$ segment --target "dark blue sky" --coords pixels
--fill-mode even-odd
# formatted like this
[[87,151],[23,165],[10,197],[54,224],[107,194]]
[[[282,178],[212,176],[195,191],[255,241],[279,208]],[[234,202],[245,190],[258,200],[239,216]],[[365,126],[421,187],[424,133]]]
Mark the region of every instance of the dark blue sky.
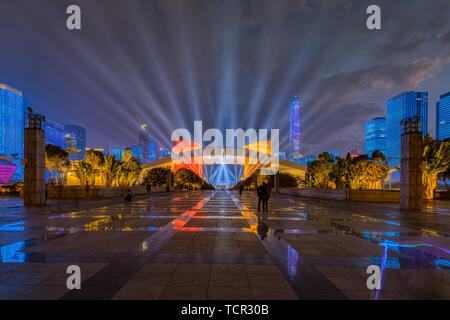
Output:
[[[302,105],[302,149],[305,154],[314,154],[335,149],[343,153],[353,149],[363,150],[363,125],[372,118],[385,115],[385,101],[403,91],[417,90],[430,92],[429,130],[435,134],[435,103],[439,95],[450,91],[450,0],[399,0],[395,1],[333,0],[114,0],[0,0],[0,29],[2,33],[0,56],[0,81],[23,91],[27,104],[54,121],[83,125],[87,130],[88,146],[95,147],[116,144],[131,145],[137,143],[138,117],[148,124],[153,141],[169,147],[171,130],[182,127],[192,130],[193,120],[203,120],[205,128],[280,128],[282,150],[288,151],[289,106],[292,96],[299,95]],[[69,4],[79,4],[82,10],[82,31],[73,32],[65,29],[66,9]],[[368,31],[365,25],[366,9],[369,4],[378,4],[382,10],[382,31]]]

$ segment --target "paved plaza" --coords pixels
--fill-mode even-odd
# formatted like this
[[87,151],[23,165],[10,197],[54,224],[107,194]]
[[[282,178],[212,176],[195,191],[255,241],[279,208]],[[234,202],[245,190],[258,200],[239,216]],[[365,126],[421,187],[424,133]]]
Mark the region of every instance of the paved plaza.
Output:
[[[434,202],[425,205],[423,212],[401,212],[396,204],[376,204],[319,200],[276,195],[271,199],[267,214],[258,214],[255,192],[244,192],[241,197],[236,191],[198,191],[194,192],[154,194],[151,199],[137,198],[131,204],[117,200],[59,201],[42,208],[25,208],[20,198],[0,197],[0,299],[302,299],[450,299],[450,212],[448,202]],[[66,270],[69,265],[78,265],[81,269],[82,289],[70,291],[65,284],[68,277]],[[366,268],[371,265],[380,265],[382,273],[382,286],[380,290],[369,290],[366,283],[368,276]]]

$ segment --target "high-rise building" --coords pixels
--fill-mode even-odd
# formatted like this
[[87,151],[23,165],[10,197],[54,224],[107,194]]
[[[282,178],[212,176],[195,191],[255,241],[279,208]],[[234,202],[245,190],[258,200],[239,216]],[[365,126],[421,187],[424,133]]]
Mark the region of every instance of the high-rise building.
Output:
[[110,146],[109,153],[110,153],[112,157],[113,155],[117,161],[121,161],[122,157],[122,155],[125,151],[126,147],[119,145],[112,145],[114,146]]
[[64,125],[58,123],[47,119],[45,125],[45,140],[46,144],[50,144],[55,146],[59,146],[60,148],[65,149],[65,129]]
[[143,152],[142,153],[142,159],[143,163],[144,163],[148,162],[149,158],[149,135],[147,131],[147,125],[145,124],[141,124],[139,132],[139,140],[138,145],[142,147]]
[[301,117],[300,102],[298,97],[294,97],[291,103],[290,110],[290,132],[289,136],[290,140],[290,152],[289,159],[293,162],[295,157],[296,159],[296,155],[300,155],[301,151],[301,132],[300,123]]
[[148,161],[151,162],[157,160],[157,148],[156,143],[153,142],[149,142],[148,145]]
[[374,151],[377,150],[386,154],[386,117],[377,117],[365,123],[365,137],[364,135],[365,143],[365,154],[371,156]]
[[386,118],[386,154],[388,162],[390,166],[395,166],[400,164],[401,138],[402,128],[401,121],[409,118],[421,120],[421,130],[424,137],[427,133],[428,123],[428,92],[412,92],[405,92],[387,101]]
[[159,153],[159,157],[162,158],[166,157],[171,155],[171,153],[169,149],[165,148],[160,148]]
[[0,84],[0,154],[12,158],[12,161],[17,167],[11,181],[14,182],[23,181],[23,167],[20,160],[24,158],[24,109],[22,92],[9,86],[4,84]]
[[[74,153],[71,156],[71,160],[83,160],[84,158],[86,146],[86,129],[77,125],[64,125],[65,133],[65,137],[71,140],[70,144],[76,148],[80,150],[80,152]],[[65,142],[65,149],[69,148],[69,143]]]
[[141,146],[131,146],[130,149],[133,157],[140,160],[142,163],[143,155],[143,150]]
[[450,138],[450,92],[448,92],[440,96],[440,101],[437,102],[436,107],[436,137],[440,140],[444,140]]

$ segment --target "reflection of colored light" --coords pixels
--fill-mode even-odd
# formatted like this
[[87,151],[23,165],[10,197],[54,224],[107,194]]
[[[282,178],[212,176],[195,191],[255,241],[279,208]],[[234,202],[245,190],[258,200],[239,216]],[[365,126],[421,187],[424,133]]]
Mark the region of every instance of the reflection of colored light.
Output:
[[[24,221],[20,221],[22,222],[9,223],[9,224],[0,225],[0,231],[23,231],[24,229],[24,225],[23,227]],[[23,226],[20,226],[21,225]]]
[[386,223],[398,226],[400,226],[400,224],[395,222],[389,221],[385,221]]
[[288,273],[291,277],[295,277],[297,273],[298,258],[298,254],[296,250],[294,250],[288,243],[288,255],[287,259],[288,265]]
[[21,263],[25,262],[25,253],[19,251],[25,249],[25,243],[26,242],[22,241],[20,242],[19,242],[4,246],[0,248],[0,262],[5,263]]
[[447,267],[450,267],[450,261],[446,259],[442,259],[443,258],[439,259],[436,259],[435,261],[435,265],[439,265]]

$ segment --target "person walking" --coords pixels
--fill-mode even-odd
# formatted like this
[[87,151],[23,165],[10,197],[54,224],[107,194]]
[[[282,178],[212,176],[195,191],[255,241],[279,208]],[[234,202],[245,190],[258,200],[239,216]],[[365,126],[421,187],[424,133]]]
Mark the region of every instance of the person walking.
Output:
[[260,185],[257,190],[258,202],[258,213],[261,209],[261,205],[262,203],[263,211],[265,211],[265,206],[266,202],[265,201],[266,191],[266,187],[264,183]]

